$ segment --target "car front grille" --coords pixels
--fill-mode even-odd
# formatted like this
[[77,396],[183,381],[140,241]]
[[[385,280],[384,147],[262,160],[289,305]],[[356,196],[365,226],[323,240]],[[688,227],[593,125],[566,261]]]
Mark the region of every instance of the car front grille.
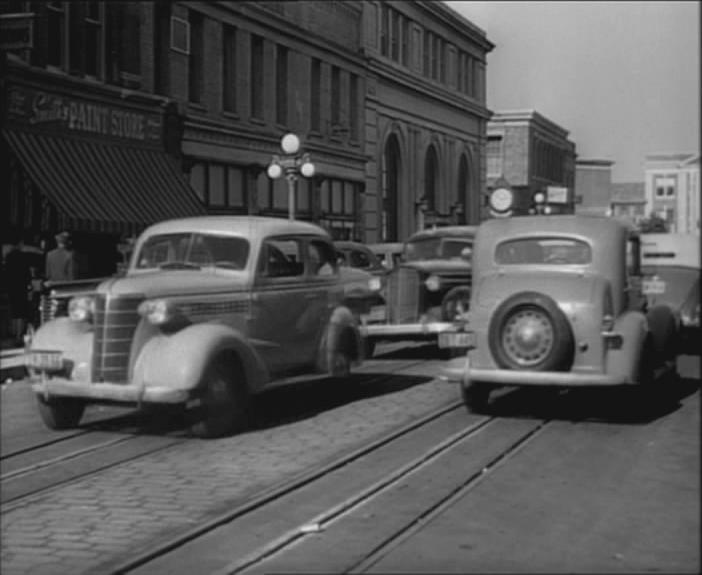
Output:
[[94,319],[95,335],[93,351],[92,379],[97,382],[126,383],[128,378],[129,355],[134,333],[139,320],[137,309],[144,298],[140,296],[123,296],[119,297],[100,295],[95,299],[95,314]]
[[409,268],[401,267],[389,275],[388,286],[388,301],[391,303],[389,311],[389,320],[392,324],[417,322],[420,314],[420,302],[423,289],[420,274],[417,270]]

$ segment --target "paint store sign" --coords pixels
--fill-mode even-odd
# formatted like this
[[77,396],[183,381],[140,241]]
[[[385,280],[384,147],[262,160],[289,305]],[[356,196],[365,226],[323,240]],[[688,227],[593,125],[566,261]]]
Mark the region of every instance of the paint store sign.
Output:
[[8,94],[8,119],[36,126],[44,126],[54,130],[59,129],[106,136],[122,139],[146,142],[160,142],[162,127],[161,113],[151,114],[88,101],[21,87],[11,87]]

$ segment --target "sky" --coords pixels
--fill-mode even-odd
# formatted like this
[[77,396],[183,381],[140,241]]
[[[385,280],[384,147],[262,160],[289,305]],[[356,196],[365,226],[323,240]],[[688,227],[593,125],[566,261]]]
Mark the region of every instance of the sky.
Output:
[[448,5],[484,31],[495,47],[487,56],[487,106],[493,111],[533,109],[565,129],[575,144],[578,159],[613,160],[612,177],[613,182],[643,181],[645,155],[661,152],[700,152],[700,3],[695,1],[546,1],[445,1]]

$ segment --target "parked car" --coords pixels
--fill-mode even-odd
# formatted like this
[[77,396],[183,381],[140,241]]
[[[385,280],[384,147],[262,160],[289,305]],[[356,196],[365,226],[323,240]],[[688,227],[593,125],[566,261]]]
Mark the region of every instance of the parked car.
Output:
[[390,270],[391,270],[398,266],[402,258],[404,246],[403,242],[389,242],[387,243],[374,243],[367,246],[377,257],[383,266]]
[[473,288],[469,314],[453,331],[441,334],[440,346],[469,346],[465,365],[446,369],[448,379],[460,382],[464,401],[470,409],[480,411],[487,405],[491,391],[500,385],[577,387],[635,385],[650,391],[657,375],[675,370],[677,324],[672,310],[666,305],[647,306],[641,287],[640,236],[615,219],[570,215],[538,215],[487,220],[480,225],[476,234],[473,255]]
[[[354,305],[352,309],[358,317],[360,323],[376,323],[384,320],[386,312],[385,304],[387,277],[389,270],[383,266],[373,252],[363,243],[349,241],[334,241],[337,257],[337,261],[342,268],[348,268],[348,270],[361,271],[375,276],[376,280],[370,282],[373,288],[373,292],[370,296],[363,290],[358,297],[353,298]],[[361,282],[364,288],[369,284],[368,280]],[[367,354],[372,348],[367,345],[364,349]]]
[[210,216],[167,221],[151,226],[138,239],[126,275],[102,281],[93,292],[70,300],[69,315],[46,322],[38,329],[28,347],[27,362],[42,419],[49,428],[59,429],[77,426],[87,403],[174,404],[187,407],[194,434],[205,437],[217,436],[247,427],[252,395],[271,386],[317,376],[345,377],[362,359],[362,342],[356,319],[346,302],[350,294],[361,294],[370,274],[338,268],[332,241],[324,229],[309,223],[262,217]]
[[680,323],[681,335],[681,351],[688,353],[700,354],[700,236],[690,234],[654,233],[641,235],[642,248],[643,290],[648,299],[649,307],[662,304],[671,307],[676,313]]
[[467,312],[471,293],[471,259],[475,226],[448,226],[440,228],[424,230],[413,234],[404,245],[403,259],[388,276],[386,317],[384,321],[362,326],[362,330],[371,348],[373,343],[382,340],[426,340],[436,342],[438,334],[446,329],[451,329],[455,318]]

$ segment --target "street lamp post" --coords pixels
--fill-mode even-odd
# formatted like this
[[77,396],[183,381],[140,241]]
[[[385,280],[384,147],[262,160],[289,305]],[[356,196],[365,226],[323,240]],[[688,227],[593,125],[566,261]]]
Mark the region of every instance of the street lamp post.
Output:
[[308,153],[303,153],[298,155],[300,148],[300,141],[297,135],[289,133],[282,137],[280,145],[283,152],[281,156],[277,155],[273,155],[272,160],[267,169],[268,176],[272,179],[277,179],[284,175],[287,181],[288,191],[289,219],[294,221],[295,213],[295,186],[299,175],[308,178],[314,177],[315,171],[315,166],[311,161]]

